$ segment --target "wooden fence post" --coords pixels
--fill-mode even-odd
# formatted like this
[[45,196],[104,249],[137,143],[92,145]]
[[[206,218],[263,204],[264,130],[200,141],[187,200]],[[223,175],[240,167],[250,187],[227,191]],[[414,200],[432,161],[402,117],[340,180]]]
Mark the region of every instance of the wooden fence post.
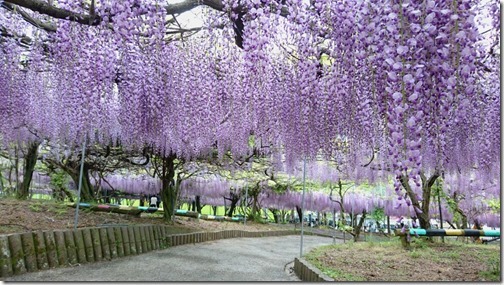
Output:
[[18,233],[13,235],[9,235],[8,238],[9,245],[11,254],[12,265],[14,274],[20,274],[28,272],[25,265],[23,248],[22,244],[21,237]]
[[0,236],[0,277],[6,277],[11,276],[13,275],[13,271],[11,259],[11,253],[7,236]]
[[113,259],[118,257],[118,252],[116,243],[115,228],[113,227],[108,227],[107,230],[107,236],[110,249],[110,257]]
[[46,247],[47,257],[49,268],[55,268],[59,266],[56,247],[54,232],[52,230],[43,232]]
[[102,259],[102,248],[99,230],[98,228],[91,228],[90,231],[91,231],[91,235],[94,252],[95,261],[101,261]]
[[56,249],[58,261],[59,266],[65,266],[69,264],[69,262],[67,252],[67,248],[66,246],[64,232],[62,231],[54,231],[54,234]]
[[111,258],[110,249],[108,238],[107,229],[105,228],[101,228],[99,229],[100,235],[101,245],[102,249],[102,253],[103,259],[108,260],[112,259]]
[[78,261],[78,262],[83,264],[87,263],[86,250],[86,246],[85,246],[83,234],[82,229],[78,229],[77,231],[73,232]]
[[114,227],[115,243],[117,250],[118,257],[121,257],[129,255],[129,241],[128,232],[126,227]]
[[35,249],[34,241],[32,232],[27,232],[20,235],[22,248],[21,251],[23,254],[24,260],[24,264],[28,272],[32,272],[37,271],[38,267],[37,268],[37,263]]

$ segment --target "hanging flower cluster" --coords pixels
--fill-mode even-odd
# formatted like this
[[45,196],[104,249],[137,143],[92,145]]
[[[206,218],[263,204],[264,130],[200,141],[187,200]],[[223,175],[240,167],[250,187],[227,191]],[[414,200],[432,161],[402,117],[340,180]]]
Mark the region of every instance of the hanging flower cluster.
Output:
[[[120,191],[126,193],[132,194],[155,195],[159,194],[161,189],[161,181],[152,177],[144,175],[130,175],[126,176],[118,174],[112,174],[105,177],[104,176],[104,180],[101,180],[100,186],[102,190],[109,191]],[[96,188],[99,185],[95,185]]]

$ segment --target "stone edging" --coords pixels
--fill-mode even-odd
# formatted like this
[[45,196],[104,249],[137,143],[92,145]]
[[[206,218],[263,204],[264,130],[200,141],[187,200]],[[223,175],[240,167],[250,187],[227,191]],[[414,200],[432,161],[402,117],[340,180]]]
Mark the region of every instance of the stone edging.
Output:
[[237,230],[228,230],[213,232],[199,232],[183,234],[168,234],[168,226],[162,225],[136,225],[134,226],[121,226],[80,228],[75,231],[71,230],[62,230],[36,231],[17,234],[0,235],[0,278],[31,272],[61,267],[75,266],[75,265],[114,259],[126,256],[139,254],[179,245],[209,241],[221,239],[243,237],[258,237],[292,235],[300,234],[295,231],[288,230],[252,232]]
[[323,273],[317,268],[304,259],[302,258],[295,258],[294,263],[294,271],[297,276],[303,281],[308,282],[322,282],[326,281],[331,282],[336,281]]

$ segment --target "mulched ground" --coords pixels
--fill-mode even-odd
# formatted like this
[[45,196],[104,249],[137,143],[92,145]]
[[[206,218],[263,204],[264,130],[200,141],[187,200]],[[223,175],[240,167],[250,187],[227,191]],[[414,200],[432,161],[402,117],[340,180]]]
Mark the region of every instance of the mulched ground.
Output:
[[[39,200],[37,199],[22,201],[11,198],[0,198],[0,234],[19,233],[27,231],[65,229],[74,228],[75,209],[62,204],[56,203],[50,200]],[[174,224],[169,226],[174,233],[179,233],[201,231],[230,230],[243,230],[252,231],[275,230],[282,226],[280,225],[255,223],[251,221],[247,221],[246,225],[234,222],[227,222],[209,221],[177,216]],[[164,220],[157,215],[143,214],[139,217],[131,215],[114,213],[96,212],[81,208],[79,212],[79,222],[78,227],[92,227],[105,224],[111,225],[138,224],[166,224]]]
[[451,241],[444,244],[439,242],[432,243],[423,241],[413,246],[411,251],[404,250],[398,240],[392,239],[389,243],[348,243],[340,246],[324,248],[309,254],[308,260],[320,268],[325,268],[327,274],[339,281],[429,281],[433,282],[442,281],[499,281],[500,272],[492,274],[483,274],[495,270],[500,271],[500,243],[484,244],[476,244]]

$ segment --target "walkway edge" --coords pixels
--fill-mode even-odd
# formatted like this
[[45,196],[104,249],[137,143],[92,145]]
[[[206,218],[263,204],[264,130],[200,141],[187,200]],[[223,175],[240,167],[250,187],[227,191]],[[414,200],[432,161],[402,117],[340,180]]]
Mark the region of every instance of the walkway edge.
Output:
[[263,237],[293,235],[300,234],[293,230],[254,231],[232,230],[227,230],[208,232],[197,232],[182,234],[169,234],[167,225],[135,225],[133,226],[120,226],[80,228],[75,232],[71,229],[59,231],[36,231],[16,234],[0,235],[0,278],[31,272],[45,270],[52,268],[71,266],[80,263],[96,262],[129,256],[186,244],[191,244],[221,239],[247,237]]
[[336,281],[323,273],[317,268],[304,259],[302,258],[295,258],[294,263],[294,271],[298,278],[303,281],[310,282],[331,282]]

